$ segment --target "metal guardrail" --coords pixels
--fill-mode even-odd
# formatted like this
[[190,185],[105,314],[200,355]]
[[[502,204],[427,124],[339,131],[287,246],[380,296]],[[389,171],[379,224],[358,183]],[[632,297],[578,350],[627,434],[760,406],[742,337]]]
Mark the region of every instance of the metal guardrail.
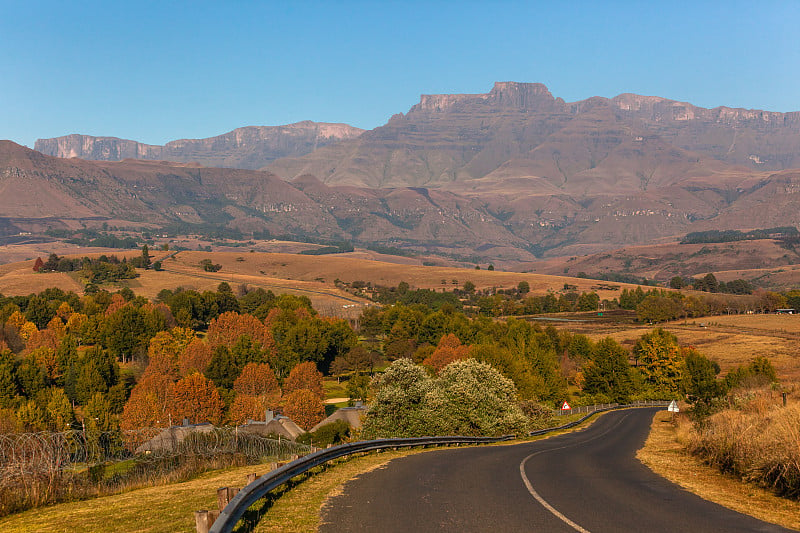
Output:
[[[556,427],[533,431],[528,433],[529,436],[536,436],[560,430],[572,428],[580,424],[598,413],[619,409],[646,407],[665,407],[669,405],[670,401],[657,401],[637,401],[633,403],[622,405],[614,403],[612,404],[602,404],[590,406],[583,406],[560,413],[563,415],[576,414],[587,411],[586,415],[575,421]],[[579,411],[582,407],[583,411]]]
[[[335,459],[359,453],[395,448],[465,444],[491,444],[515,439],[517,435],[507,435],[499,437],[478,437],[456,436],[382,439],[349,443],[317,451],[272,471],[257,479],[239,491],[221,512],[208,533],[231,533],[250,507],[263,498],[271,491],[316,467]],[[558,427],[544,429],[530,432],[528,436],[536,436],[573,427],[600,412],[623,408],[659,406],[665,406],[670,402],[660,401],[658,402],[638,402],[629,405],[607,404],[600,406],[590,406],[596,408],[580,419]]]
[[226,506],[210,529],[208,533],[230,533],[249,508],[271,491],[292,479],[314,468],[332,460],[353,454],[393,448],[463,444],[486,444],[516,439],[515,434],[498,437],[474,437],[456,436],[382,439],[349,443],[318,451],[298,459],[263,476],[241,490]]

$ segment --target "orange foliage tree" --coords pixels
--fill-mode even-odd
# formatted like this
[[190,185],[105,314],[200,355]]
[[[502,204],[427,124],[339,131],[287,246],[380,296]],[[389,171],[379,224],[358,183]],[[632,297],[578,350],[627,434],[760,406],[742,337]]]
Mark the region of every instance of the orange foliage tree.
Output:
[[200,373],[194,373],[174,383],[170,390],[167,402],[167,411],[172,417],[173,421],[179,421],[185,417],[193,423],[210,422],[217,425],[222,419],[224,404],[214,384]]
[[443,336],[433,353],[423,361],[423,365],[433,368],[437,374],[446,366],[452,362],[470,357],[471,353],[471,347],[466,345],[462,345],[457,336],[451,333]]
[[312,362],[304,362],[295,366],[290,372],[283,385],[283,391],[285,395],[295,391],[302,390],[308,390],[317,395],[320,399],[324,399],[324,391],[322,383],[322,373],[317,370],[316,365]]
[[123,308],[127,303],[122,295],[118,293],[112,295],[111,301],[109,305],[106,309],[104,313],[106,317],[109,317],[119,310]]
[[163,427],[168,425],[169,419],[166,413],[167,392],[172,384],[172,379],[168,376],[153,372],[145,372],[139,381],[133,389],[120,417],[120,427],[124,430],[134,430],[149,427]]
[[266,412],[270,407],[264,400],[264,398],[241,394],[239,394],[234,399],[229,409],[227,418],[230,423],[238,425],[244,424],[248,419],[255,420],[263,420]]
[[47,348],[53,350],[57,349],[63,336],[60,336],[57,331],[48,328],[37,331],[33,331],[27,340],[26,347],[29,352],[39,348]]
[[275,342],[269,329],[254,316],[247,314],[241,315],[235,312],[226,312],[210,322],[207,333],[207,342],[212,351],[217,347],[223,345],[229,348],[233,347],[238,339],[244,335],[249,335],[253,341],[258,342],[263,350],[275,351]]
[[233,388],[237,393],[252,396],[266,396],[275,397],[280,395],[280,388],[274,373],[268,363],[248,363],[243,369],[239,377],[235,380]]
[[208,345],[198,338],[192,340],[178,356],[178,367],[180,376],[185,377],[195,372],[204,373],[212,358],[212,352]]
[[286,396],[283,412],[287,416],[303,429],[308,430],[325,418],[325,409],[321,398],[313,392],[307,389],[300,389],[292,392]]

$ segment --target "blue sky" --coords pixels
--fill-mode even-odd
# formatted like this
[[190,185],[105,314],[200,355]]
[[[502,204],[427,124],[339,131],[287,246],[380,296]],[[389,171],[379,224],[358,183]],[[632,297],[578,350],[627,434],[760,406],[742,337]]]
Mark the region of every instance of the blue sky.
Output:
[[486,93],[495,81],[540,82],[567,101],[629,92],[667,97],[706,107],[721,105],[782,111],[800,111],[800,1],[768,2],[511,2],[413,2],[323,2],[165,1],[110,2],[0,1],[0,138],[32,146],[36,138],[78,133],[114,136],[155,144],[175,139],[214,136],[245,125],[278,125],[304,120],[348,123],[372,129],[415,104],[422,93]]

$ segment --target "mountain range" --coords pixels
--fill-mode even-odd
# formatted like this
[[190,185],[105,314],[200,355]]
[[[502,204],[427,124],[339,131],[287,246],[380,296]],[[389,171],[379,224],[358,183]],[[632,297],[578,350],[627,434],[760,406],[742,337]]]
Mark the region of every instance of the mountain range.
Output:
[[501,82],[485,95],[425,95],[407,113],[394,115],[384,126],[363,132],[349,126],[307,122],[271,128],[244,128],[210,139],[174,141],[158,148],[120,139],[72,136],[36,141],[37,153],[6,141],[0,145],[0,217],[8,232],[55,225],[77,227],[94,218],[163,227],[176,224],[224,226],[245,232],[379,244],[464,258],[503,261],[525,261],[544,256],[577,255],[630,245],[669,242],[693,230],[762,228],[800,224],[800,114],[726,108],[706,109],[662,98],[624,94],[611,99],[596,97],[571,104],[555,97],[541,84]]
[[196,162],[206,166],[251,169],[257,169],[278,158],[302,155],[333,142],[358,137],[364,130],[345,124],[319,123],[307,121],[281,126],[253,126],[238,128],[225,134],[205,139],[186,139],[171,141],[162,146],[144,144],[136,141],[111,137],[99,137],[75,134],[54,138],[37,140],[34,149],[48,155],[65,158],[77,158],[106,161],[117,161],[129,158],[147,160],[166,160],[178,162]]

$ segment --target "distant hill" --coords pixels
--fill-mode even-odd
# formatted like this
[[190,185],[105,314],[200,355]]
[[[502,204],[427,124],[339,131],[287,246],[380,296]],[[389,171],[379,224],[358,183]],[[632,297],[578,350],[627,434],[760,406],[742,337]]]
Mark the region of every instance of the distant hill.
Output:
[[185,139],[172,141],[163,146],[142,144],[136,141],[109,137],[99,137],[76,134],[47,139],[37,139],[35,149],[47,155],[65,158],[75,157],[89,160],[118,161],[125,159],[164,160],[180,162],[196,162],[205,166],[251,169],[257,169],[278,158],[303,155],[334,142],[359,136],[364,130],[343,124],[320,123],[306,121],[282,126],[254,126],[239,128],[225,134],[205,139]]

